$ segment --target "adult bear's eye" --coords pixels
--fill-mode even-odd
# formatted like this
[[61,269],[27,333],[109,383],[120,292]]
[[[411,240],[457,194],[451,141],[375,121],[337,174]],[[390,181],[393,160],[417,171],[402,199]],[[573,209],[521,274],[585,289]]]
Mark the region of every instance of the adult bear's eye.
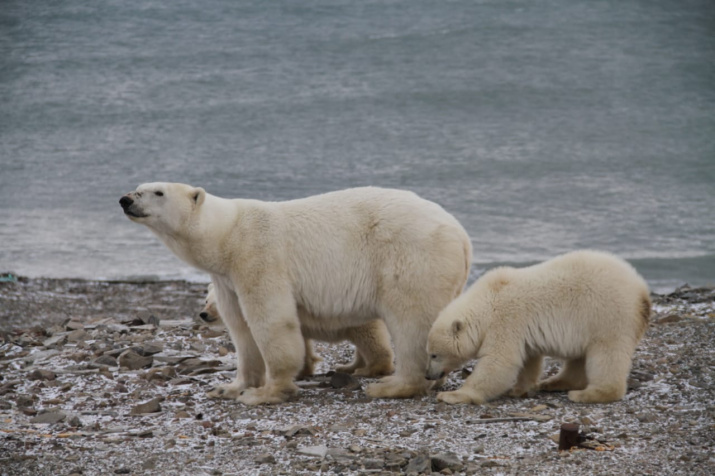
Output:
[[437,355],[435,354],[431,354],[430,357],[432,359],[436,359],[437,357]]
[[164,194],[164,193],[160,191],[156,191],[155,194],[157,196],[163,196]]

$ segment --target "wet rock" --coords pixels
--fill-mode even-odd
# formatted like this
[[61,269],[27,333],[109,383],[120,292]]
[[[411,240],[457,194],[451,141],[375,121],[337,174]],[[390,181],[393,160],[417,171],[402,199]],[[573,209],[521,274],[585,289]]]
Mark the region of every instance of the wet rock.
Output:
[[640,413],[636,415],[636,417],[641,423],[650,423],[654,422],[658,420],[658,416],[656,414],[652,413]]
[[34,403],[36,401],[37,397],[31,395],[21,394],[16,397],[15,401],[16,405],[20,408],[24,408],[31,407]]
[[201,332],[202,337],[205,338],[214,338],[223,336],[225,331],[224,330],[214,329],[208,329],[206,330]]
[[354,390],[361,388],[361,384],[356,378],[349,374],[341,372],[335,372],[330,378],[330,383],[331,387],[335,389]]
[[181,374],[192,374],[196,375],[195,371],[196,372],[201,370],[210,369],[217,367],[222,363],[217,360],[205,360],[197,358],[189,358],[179,363],[177,367],[177,371]]
[[146,471],[150,471],[155,469],[158,461],[158,457],[150,457],[142,463],[142,469]]
[[433,470],[439,472],[445,469],[449,469],[452,471],[459,471],[464,467],[461,461],[454,453],[440,453],[431,456],[431,465]]
[[70,426],[75,427],[79,427],[83,426],[83,424],[80,418],[76,415],[72,415],[68,417],[67,422]]
[[55,380],[56,376],[55,372],[49,370],[41,369],[36,369],[28,374],[27,378],[30,380],[37,380],[48,381]]
[[392,471],[396,471],[407,464],[407,459],[401,455],[397,454],[389,454],[385,459],[384,465],[386,469]]
[[169,381],[177,376],[176,369],[173,367],[167,367],[156,367],[149,370],[147,372],[144,376],[145,379],[150,381],[155,380]]
[[280,431],[281,434],[287,438],[291,438],[295,436],[302,435],[309,435],[314,436],[318,431],[313,427],[303,426],[299,425],[295,425]]
[[163,346],[159,345],[155,343],[147,343],[139,346],[135,346],[130,349],[139,355],[145,357],[159,353],[163,351]]
[[102,365],[110,367],[117,367],[118,363],[117,359],[109,355],[102,355],[93,361],[94,364],[98,365]]
[[30,423],[35,424],[54,424],[63,421],[67,418],[66,414],[60,411],[46,411],[39,414],[30,420]]
[[384,461],[383,459],[373,458],[367,458],[362,461],[363,465],[366,470],[373,470],[382,469],[384,466]]
[[431,460],[429,456],[424,454],[420,454],[411,459],[410,460],[405,469],[405,474],[419,474],[430,473],[432,469],[432,465]]
[[161,411],[160,403],[164,398],[156,398],[146,402],[135,406],[131,408],[130,415],[140,415],[148,413],[156,413]]
[[126,368],[130,370],[137,370],[143,368],[151,367],[153,360],[153,356],[148,356],[144,357],[131,350],[128,350],[123,352],[119,355],[118,362],[121,367]]
[[266,453],[259,455],[254,461],[258,464],[275,464],[276,460],[274,456],[271,454]]

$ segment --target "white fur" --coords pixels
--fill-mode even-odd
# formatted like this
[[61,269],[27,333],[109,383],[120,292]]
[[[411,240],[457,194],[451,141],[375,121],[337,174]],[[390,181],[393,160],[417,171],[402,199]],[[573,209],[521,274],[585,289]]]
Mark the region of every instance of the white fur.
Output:
[[[316,340],[331,342],[351,341],[356,347],[353,362],[347,365],[335,367],[337,371],[349,373],[365,377],[374,377],[388,375],[394,372],[393,361],[394,357],[388,332],[383,322],[379,320],[374,320],[362,325],[338,329],[333,331],[315,330],[302,326],[301,330],[305,340],[305,350],[304,365],[296,379],[308,377],[314,374],[314,365],[321,359],[314,354],[310,337]],[[201,318],[209,325],[223,324],[217,306],[214,288],[212,282],[208,287],[204,306],[200,313]]]
[[454,217],[435,204],[410,192],[370,187],[350,189],[282,203],[220,198],[188,185],[164,183],[145,184],[121,199],[128,218],[149,227],[174,253],[188,263],[210,274],[216,289],[218,307],[238,352],[237,381],[219,388],[211,394],[253,404],[284,401],[297,390],[292,380],[303,364],[305,350],[300,326],[320,332],[330,332],[383,319],[391,335],[396,355],[396,374],[368,386],[368,394],[375,397],[408,397],[426,392],[430,385],[424,379],[426,337],[441,308],[460,293],[466,281],[471,260],[471,243],[465,231]]
[[512,395],[523,395],[535,386],[541,373],[543,356],[557,357],[566,361],[561,373],[540,383],[542,390],[571,390],[568,397],[575,402],[605,402],[621,399],[626,392],[626,382],[635,348],[647,327],[650,310],[649,290],[646,284],[631,265],[608,253],[592,251],[577,251],[560,256],[540,264],[520,269],[505,267],[489,271],[442,311],[429,334],[427,348],[430,358],[427,374],[428,378],[438,378],[469,359],[479,359],[473,372],[458,391],[438,393],[438,399],[450,403],[483,403],[512,389]]

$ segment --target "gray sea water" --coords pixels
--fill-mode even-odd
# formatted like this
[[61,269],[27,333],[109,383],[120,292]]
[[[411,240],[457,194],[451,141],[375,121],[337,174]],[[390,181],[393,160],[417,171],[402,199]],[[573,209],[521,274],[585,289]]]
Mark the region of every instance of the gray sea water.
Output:
[[474,243],[475,274],[499,263],[528,264],[577,248],[607,249],[631,260],[655,288],[715,283],[715,2],[708,0],[591,1],[415,0],[70,0],[61,2],[4,0],[0,9],[0,270],[31,276],[110,278],[142,277],[208,279],[173,257],[148,230],[125,219],[116,201],[143,181],[178,181],[202,186],[215,195],[273,200],[290,199],[353,186],[372,185],[410,189],[444,206],[464,224]]

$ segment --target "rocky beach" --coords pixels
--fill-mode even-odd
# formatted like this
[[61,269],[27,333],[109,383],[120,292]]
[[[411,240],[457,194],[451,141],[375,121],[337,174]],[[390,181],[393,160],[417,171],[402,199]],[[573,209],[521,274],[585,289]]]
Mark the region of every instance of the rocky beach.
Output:
[[[178,281],[122,282],[24,278],[5,273],[0,281],[0,475],[105,475],[109,474],[166,475],[310,474],[590,474],[651,474],[714,475],[715,471],[715,289],[682,287],[667,295],[654,294],[651,324],[635,355],[626,398],[613,404],[584,405],[570,402],[564,393],[536,393],[524,399],[502,398],[481,407],[437,403],[434,394],[408,400],[372,400],[363,393],[368,380],[331,371],[352,358],[351,345],[315,342],[316,353],[322,358],[313,377],[299,382],[300,394],[287,403],[252,408],[232,401],[209,400],[204,393],[215,385],[233,379],[236,354],[224,329],[208,327],[197,318],[205,296],[206,284]],[[578,424],[577,446],[567,451],[558,451],[559,432],[563,423]],[[467,367],[450,375],[446,388],[457,388],[471,369]],[[558,364],[548,360],[544,371],[554,374]]]

